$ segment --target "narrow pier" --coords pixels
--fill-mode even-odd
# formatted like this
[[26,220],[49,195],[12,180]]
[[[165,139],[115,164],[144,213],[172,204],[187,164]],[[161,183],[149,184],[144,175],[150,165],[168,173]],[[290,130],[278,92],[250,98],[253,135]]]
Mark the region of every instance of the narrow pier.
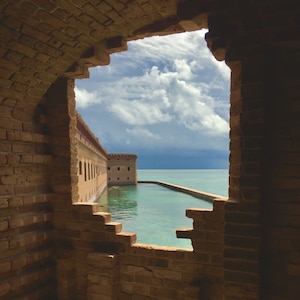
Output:
[[212,201],[217,200],[227,200],[227,197],[222,196],[205,192],[178,185],[170,183],[159,181],[138,181],[138,183],[144,183],[157,184],[165,187],[171,189],[188,194],[201,199],[204,200]]

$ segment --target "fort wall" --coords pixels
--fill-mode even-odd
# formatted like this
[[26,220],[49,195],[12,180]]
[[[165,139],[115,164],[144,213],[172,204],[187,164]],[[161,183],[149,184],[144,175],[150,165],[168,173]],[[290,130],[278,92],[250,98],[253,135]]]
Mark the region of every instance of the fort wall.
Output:
[[137,156],[134,154],[109,154],[102,146],[98,139],[94,135],[89,128],[80,115],[77,112],[77,129],[75,139],[77,146],[78,180],[78,188],[79,202],[93,202],[99,197],[108,185],[126,185],[137,184],[137,175],[136,164]]
[[107,169],[108,185],[124,185],[137,184],[137,177],[136,164],[137,156],[134,154],[108,154]]
[[77,132],[76,136],[77,142],[77,149],[78,171],[78,184],[79,202],[88,202],[95,201],[101,194],[107,185],[107,154],[106,152],[98,140],[90,130],[81,117],[77,113]]

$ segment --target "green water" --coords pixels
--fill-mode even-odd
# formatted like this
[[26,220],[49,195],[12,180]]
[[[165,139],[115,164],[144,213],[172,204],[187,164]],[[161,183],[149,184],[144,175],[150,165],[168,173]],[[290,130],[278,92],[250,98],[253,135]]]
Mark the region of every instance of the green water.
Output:
[[[106,192],[97,200],[102,207],[103,210],[111,213],[113,221],[122,222],[124,231],[137,233],[137,242],[158,245],[191,248],[191,243],[189,239],[177,239],[176,234],[176,229],[183,227],[192,228],[192,220],[184,216],[187,208],[212,208],[212,203],[189,195],[171,190],[155,184],[139,184],[130,186],[117,186],[109,187]],[[225,187],[227,188],[227,170],[215,170],[216,172],[209,170],[198,170],[199,172],[186,172],[186,170],[138,170],[138,180],[160,180],[182,185],[197,189],[202,186],[201,190],[212,193],[226,196]]]

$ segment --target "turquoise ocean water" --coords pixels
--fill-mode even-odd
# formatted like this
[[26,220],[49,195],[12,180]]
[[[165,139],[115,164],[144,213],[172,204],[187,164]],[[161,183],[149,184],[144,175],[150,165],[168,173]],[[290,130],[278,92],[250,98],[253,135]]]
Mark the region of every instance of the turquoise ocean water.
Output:
[[[192,228],[192,220],[184,216],[187,208],[212,208],[212,202],[199,199],[184,193],[177,192],[155,184],[139,184],[128,186],[113,186],[108,188],[97,201],[98,201],[103,210],[111,213],[113,221],[122,222],[123,226],[123,231],[137,233],[137,242],[141,243],[180,247],[191,248],[191,243],[189,239],[177,239],[176,234],[176,229],[181,228]],[[228,183],[228,170],[138,170],[138,180],[152,180],[163,181],[180,185],[227,197]]]

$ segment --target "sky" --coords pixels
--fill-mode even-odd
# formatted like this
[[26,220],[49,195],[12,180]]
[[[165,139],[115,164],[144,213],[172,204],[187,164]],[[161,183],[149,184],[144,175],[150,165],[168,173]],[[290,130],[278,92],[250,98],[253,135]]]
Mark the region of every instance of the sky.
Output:
[[139,169],[228,169],[229,143],[229,97],[230,71],[224,62],[218,62],[213,56],[207,47],[204,37],[205,30],[144,39],[128,43],[128,51],[112,54],[110,65],[90,68],[90,78],[75,81],[76,108],[90,128],[99,139],[103,147],[110,153],[133,153],[138,155],[137,165]]

